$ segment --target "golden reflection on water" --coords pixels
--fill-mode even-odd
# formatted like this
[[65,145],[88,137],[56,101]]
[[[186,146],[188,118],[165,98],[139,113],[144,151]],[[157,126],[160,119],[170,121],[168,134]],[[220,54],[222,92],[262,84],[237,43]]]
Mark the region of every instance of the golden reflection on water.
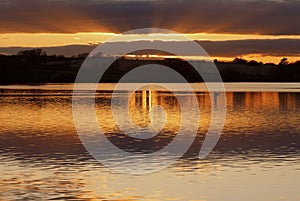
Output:
[[[39,131],[45,131],[49,133],[59,130],[66,132],[74,129],[71,107],[71,102],[70,97],[38,97],[34,98],[30,97],[22,97],[17,100],[13,96],[1,96],[0,119],[2,123],[0,129],[3,131],[32,130]],[[256,122],[263,122],[267,119],[265,117],[272,112],[277,112],[283,109],[288,110],[295,110],[299,104],[297,93],[261,92],[226,92],[227,110],[227,124],[234,124],[236,117],[241,117],[246,115]],[[167,114],[168,120],[166,123],[166,128],[176,130],[180,124],[180,106],[175,96],[171,93],[147,90],[134,93],[130,98],[129,107],[130,117],[134,123],[142,127],[148,126],[150,122],[150,112],[153,107],[159,105],[163,107]],[[97,97],[96,102],[96,108],[99,124],[103,127],[104,131],[112,132],[116,129],[111,110],[111,94],[107,93],[103,94],[99,93]],[[211,100],[208,93],[197,93],[197,97],[201,115],[200,123],[202,127],[208,126],[210,122]],[[194,104],[193,100],[189,94],[183,94],[185,102],[187,106]],[[248,125],[250,121],[244,121],[240,119],[237,125]],[[84,103],[82,107],[88,107]],[[293,121],[293,119],[288,120]]]
[[[143,90],[134,93],[129,97],[128,108],[129,115],[132,122],[142,128],[149,126],[151,121],[150,117],[150,113],[153,107],[158,106],[162,106],[167,114],[166,120],[164,128],[168,129],[170,131],[176,132],[180,126],[181,118],[180,108],[178,102],[176,98],[173,94],[169,93],[160,93],[156,91],[148,90]],[[112,114],[111,108],[111,104],[108,100],[105,107],[102,105],[97,105],[96,110],[99,123],[104,132],[109,133],[117,131],[116,123]],[[129,94],[125,93],[120,95],[126,96]],[[126,118],[125,114],[122,118]],[[127,107],[125,104],[123,107]],[[186,100],[188,101],[188,97]]]
[[[192,157],[184,157],[172,167],[151,175],[133,176],[115,174],[102,166],[89,156],[81,145],[75,130],[72,118],[72,103],[70,95],[52,93],[48,95],[40,91],[31,92],[27,95],[28,91],[18,95],[14,92],[5,91],[0,95],[0,169],[3,173],[0,177],[0,197],[4,200],[32,200],[36,199],[77,200],[196,200],[231,200],[235,198],[239,200],[296,200],[300,197],[296,186],[299,186],[299,143],[300,125],[300,94],[296,93],[272,92],[226,92],[227,116],[224,130],[218,145],[207,160],[199,161]],[[135,92],[130,98],[129,109],[131,118],[134,123],[142,127],[149,125],[151,109],[157,105],[163,106],[167,114],[165,129],[168,135],[176,134],[180,123],[180,106],[172,93],[148,90]],[[98,91],[96,95],[96,107],[97,117],[102,129],[109,134],[119,132],[112,115],[111,108],[111,93]],[[199,135],[204,135],[210,122],[211,99],[208,93],[198,92],[197,97],[201,114]],[[187,106],[194,104],[189,93],[181,93]],[[223,94],[219,94],[212,103],[218,105]],[[195,143],[190,151],[199,150],[199,144]],[[127,96],[128,92],[120,92],[119,97]],[[89,107],[83,100],[82,107]]]
[[[296,109],[297,105],[297,97],[296,93],[263,92],[227,92],[225,95],[226,97],[228,113],[227,111],[226,126],[229,127],[234,127],[237,125],[247,127],[251,125],[268,126],[268,116],[272,113],[277,112],[283,109],[290,110]],[[145,127],[149,125],[150,121],[150,112],[153,107],[159,105],[163,107],[166,112],[168,117],[166,122],[165,127],[175,132],[179,128],[181,115],[180,106],[175,96],[171,93],[147,90],[143,90],[132,95],[128,104],[130,116],[133,122],[141,127]],[[197,98],[201,114],[200,123],[200,128],[203,132],[207,130],[210,122],[211,108],[211,103],[218,105],[222,99],[223,94],[218,94],[217,99],[212,101],[208,93],[197,93]],[[104,125],[103,129],[107,132],[112,132],[117,129],[110,110],[110,102],[106,102],[105,106],[101,105],[97,105],[96,110],[100,125]],[[198,103],[194,103],[191,94],[183,94],[186,105],[190,106]],[[297,119],[289,119],[291,124],[296,124]],[[283,120],[279,118],[278,121]],[[237,123],[237,118],[239,119]]]

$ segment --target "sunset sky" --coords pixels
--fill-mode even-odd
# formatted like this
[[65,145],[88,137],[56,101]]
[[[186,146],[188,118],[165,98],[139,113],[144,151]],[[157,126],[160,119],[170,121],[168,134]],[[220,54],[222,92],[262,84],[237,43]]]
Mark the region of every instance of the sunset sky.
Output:
[[[83,1],[75,0],[1,0],[0,5],[0,42],[1,52],[5,53],[5,47],[19,46],[24,47],[37,47],[60,46],[76,44],[87,45],[100,43],[122,32],[140,28],[163,28],[185,34],[191,39],[206,42],[210,41],[213,47],[209,47],[207,51],[213,58],[231,59],[235,57],[242,57],[248,59],[254,59],[266,62],[277,62],[283,57],[287,57],[291,61],[300,60],[300,0],[294,0],[203,0],[115,0],[87,0]],[[172,41],[172,36],[168,35],[165,40]],[[155,40],[155,33],[149,37]]]

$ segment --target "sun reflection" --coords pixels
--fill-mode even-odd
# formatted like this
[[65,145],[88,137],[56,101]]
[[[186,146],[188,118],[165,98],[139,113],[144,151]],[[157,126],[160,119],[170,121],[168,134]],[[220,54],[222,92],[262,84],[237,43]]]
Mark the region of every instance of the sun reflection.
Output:
[[[199,185],[211,196],[217,195],[213,190],[218,182],[219,187],[230,186],[239,187],[238,191],[251,189],[257,192],[257,181],[267,186],[273,185],[272,178],[284,184],[278,195],[283,191],[298,196],[297,191],[290,191],[296,185],[293,179],[297,178],[299,166],[299,158],[297,142],[300,131],[299,124],[299,93],[273,92],[228,92],[219,96],[226,95],[228,112],[224,131],[219,143],[207,160],[199,161],[185,156],[170,168],[157,173],[141,177],[118,174],[113,174],[92,158],[82,146],[76,132],[72,118],[72,101],[70,93],[64,91],[29,89],[25,90],[20,88],[12,90],[1,90],[0,103],[0,143],[1,161],[0,170],[5,173],[0,179],[1,196],[6,200],[27,199],[27,194],[32,199],[40,200],[45,198],[55,200],[73,198],[79,200],[139,200],[143,199],[154,200],[170,200],[176,196],[179,200],[191,200],[198,196],[199,191],[193,191],[189,198],[182,197],[182,191],[176,191],[180,185],[186,193],[193,189],[199,189]],[[176,132],[180,123],[180,106],[174,95],[168,91],[150,90],[144,89],[131,94],[128,90],[120,92],[117,97],[129,97],[129,109],[131,113],[131,117],[136,124],[143,125],[149,120],[149,112],[157,105],[161,105],[169,116],[164,129]],[[117,130],[111,113],[111,92],[105,91],[97,91],[96,102],[97,117],[106,132],[113,132]],[[210,122],[211,99],[207,92],[196,92],[201,114],[201,118],[198,137],[205,134],[205,128]],[[189,93],[182,93],[182,98],[187,106],[194,104]],[[196,141],[190,152],[195,152],[199,151],[200,144]],[[151,147],[162,141],[157,140],[144,143]],[[84,111],[88,106],[84,96],[81,107]],[[241,179],[247,182],[246,188],[240,185]],[[219,105],[218,95],[213,103]],[[158,158],[157,165],[162,162]],[[283,171],[290,174],[283,175]],[[162,192],[161,186],[165,187]],[[124,140],[119,137],[119,141]],[[161,185],[157,185],[158,180]]]
[[[38,96],[34,99],[26,96],[20,97],[18,102],[12,101],[12,98],[8,94],[1,97],[0,118],[1,123],[0,131],[6,131],[17,132],[25,128],[40,135],[47,135],[47,133],[67,134],[74,130],[72,122],[72,112],[69,97],[60,97],[59,102],[55,101],[56,96],[46,96],[48,97]],[[238,126],[260,125],[268,119],[270,115],[284,111],[293,111],[297,109],[297,103],[298,97],[296,93],[274,92],[227,92],[226,95],[228,112],[227,116],[226,125],[234,128],[237,124],[235,119],[239,118]],[[165,110],[167,117],[164,129],[172,132],[176,132],[180,126],[181,120],[180,106],[175,96],[171,93],[165,91],[149,90],[143,90],[133,93],[129,100],[129,111],[132,122],[141,127],[147,127],[150,122],[150,113],[154,106],[161,106]],[[111,93],[105,93],[96,97],[96,111],[99,124],[105,133],[115,133],[118,129],[115,123],[111,109]],[[201,111],[200,128],[204,131],[210,123],[211,100],[209,94],[204,92],[197,92],[197,100]],[[190,96],[186,94],[181,97],[187,106],[195,104]],[[128,96],[129,92],[122,92],[121,96]],[[293,119],[289,119],[291,124],[295,123]],[[82,104],[83,109],[89,106]],[[218,97],[214,103],[218,105]],[[271,126],[266,123],[263,125],[267,127]],[[65,134],[63,138],[68,137]],[[247,110],[247,114],[243,113]],[[251,116],[251,120],[247,119]]]

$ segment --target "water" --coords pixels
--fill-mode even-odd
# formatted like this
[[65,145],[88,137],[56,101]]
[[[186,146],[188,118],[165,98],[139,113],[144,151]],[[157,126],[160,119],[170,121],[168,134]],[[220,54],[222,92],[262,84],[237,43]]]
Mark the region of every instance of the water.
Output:
[[[0,183],[0,200],[147,200],[300,200],[300,195],[298,191],[300,183],[300,108],[300,101],[299,84],[244,84],[226,84],[227,116],[223,132],[219,142],[212,153],[204,160],[198,160],[196,157],[209,125],[211,105],[209,95],[201,90],[201,84],[194,84],[195,88],[199,87],[197,95],[201,113],[200,126],[196,140],[182,158],[170,167],[152,174],[140,175],[119,174],[109,169],[98,162],[85,150],[76,132],[72,116],[72,85],[0,86],[0,94],[0,168],[1,172]],[[160,89],[137,92],[130,100],[130,112],[133,122],[142,127],[149,125],[149,111],[153,105],[158,104],[164,107],[168,117],[163,134],[158,136],[149,147],[145,142],[142,147],[137,144],[141,141],[127,140],[124,144],[124,136],[120,134],[118,128],[114,125],[110,107],[111,90],[113,85],[107,84],[96,93],[96,111],[99,124],[116,146],[138,153],[145,153],[156,150],[169,143],[181,123],[180,118],[180,109],[178,103],[172,94]],[[187,104],[195,104],[191,101],[189,93],[181,93]],[[122,97],[127,96],[127,91],[121,91],[117,96]],[[155,162],[159,165],[162,159],[158,158]],[[82,108],[87,107],[83,100]]]

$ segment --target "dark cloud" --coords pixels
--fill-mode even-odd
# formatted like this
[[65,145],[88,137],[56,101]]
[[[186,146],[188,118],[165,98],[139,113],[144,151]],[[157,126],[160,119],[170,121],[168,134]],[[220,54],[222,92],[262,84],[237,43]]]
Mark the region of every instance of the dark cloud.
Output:
[[225,41],[214,41],[216,42],[207,41],[197,42],[212,56],[231,57],[235,57],[243,55],[252,54],[257,54],[273,56],[300,56],[300,39],[277,39],[275,40],[247,40]]
[[[275,56],[300,56],[300,40],[294,39],[278,39],[276,40],[252,40],[230,41],[217,41],[213,42],[209,41],[202,41],[198,42],[208,53],[210,56],[217,57],[237,57],[243,55],[253,54],[257,54]],[[41,49],[46,50],[48,54],[66,55],[67,56],[77,55],[79,53],[88,53],[92,51],[96,46],[81,45],[69,45],[71,46],[51,47],[46,47]],[[174,42],[153,41],[163,47],[168,47],[168,46],[173,48],[178,47],[184,47],[186,42]],[[0,53],[11,54],[15,54],[19,51],[31,48],[17,47],[12,47],[8,48],[0,48]],[[112,49],[115,49],[126,46],[126,42],[116,42],[110,45]],[[137,42],[132,42],[138,47],[142,43],[148,43],[150,42],[139,41]]]
[[199,32],[230,33],[248,33],[271,34],[300,34],[300,17],[299,13],[300,7],[300,1],[296,0],[277,1],[239,0],[173,0],[139,1],[87,0],[83,1],[77,0],[5,0],[0,3],[0,32],[4,33],[13,32],[63,32],[63,33],[92,31],[97,32],[122,32],[137,28],[151,27],[155,27],[171,29],[175,31],[188,33]]

